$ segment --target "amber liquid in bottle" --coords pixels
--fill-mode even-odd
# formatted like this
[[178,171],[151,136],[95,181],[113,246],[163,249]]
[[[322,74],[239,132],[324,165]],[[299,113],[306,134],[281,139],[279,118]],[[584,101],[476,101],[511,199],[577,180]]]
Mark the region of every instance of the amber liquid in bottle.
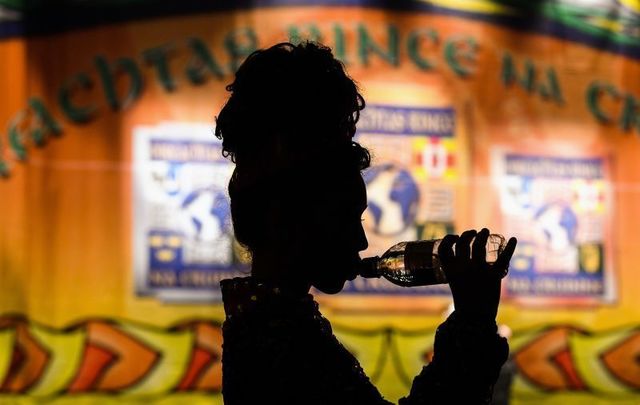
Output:
[[[438,256],[438,248],[442,239],[418,241],[401,242],[393,246],[380,257],[377,256],[363,259],[361,263],[360,276],[368,278],[377,278],[382,277],[397,285],[407,287],[441,284],[448,283]],[[501,235],[493,234],[488,237],[486,248],[486,261],[490,264],[494,263],[499,255],[505,248],[505,238]],[[506,276],[506,272],[500,276]]]

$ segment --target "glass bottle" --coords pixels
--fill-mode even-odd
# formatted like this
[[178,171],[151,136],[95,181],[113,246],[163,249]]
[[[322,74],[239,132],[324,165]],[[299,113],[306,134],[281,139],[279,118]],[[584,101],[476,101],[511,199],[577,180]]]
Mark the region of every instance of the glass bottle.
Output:
[[[435,240],[427,240],[404,242],[398,243],[390,248],[381,256],[366,258],[361,261],[360,276],[367,278],[376,278],[383,277],[396,285],[408,287],[448,283],[438,256],[438,248],[442,239]],[[505,238],[498,234],[491,234],[488,238],[486,248],[486,260],[488,264],[493,264],[505,247]],[[505,270],[501,277],[507,275]]]

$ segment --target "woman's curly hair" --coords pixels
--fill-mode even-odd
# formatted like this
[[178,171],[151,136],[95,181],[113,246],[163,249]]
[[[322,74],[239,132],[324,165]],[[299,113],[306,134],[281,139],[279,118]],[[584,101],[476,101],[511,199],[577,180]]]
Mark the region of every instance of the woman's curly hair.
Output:
[[[368,167],[371,159],[368,150],[353,140],[361,110],[366,106],[355,82],[347,74],[342,63],[334,57],[329,48],[314,42],[306,42],[296,45],[286,42],[252,53],[238,69],[233,82],[225,88],[232,94],[216,118],[215,136],[222,140],[223,155],[237,164],[229,185],[232,215],[236,238],[251,250],[261,238],[259,229],[271,226],[286,226],[286,224],[266,224],[268,214],[257,202],[264,203],[265,195],[274,195],[282,200],[290,199],[292,208],[297,197],[278,188],[291,182],[292,177],[303,173],[307,183],[328,170],[362,170]],[[304,181],[296,180],[298,189]]]
[[[231,96],[216,118],[215,136],[223,141],[223,155],[230,158],[234,163],[242,163],[245,158],[250,159],[263,152],[265,147],[273,144],[275,137],[286,146],[303,151],[306,146],[314,150],[321,146],[337,146],[352,141],[361,110],[365,108],[365,102],[354,81],[346,74],[343,64],[333,56],[330,48],[313,42],[306,42],[296,45],[284,42],[263,50],[254,51],[238,69],[233,82],[226,87]],[[369,152],[357,145],[351,145],[355,151],[352,155],[356,165],[362,170],[370,164]]]

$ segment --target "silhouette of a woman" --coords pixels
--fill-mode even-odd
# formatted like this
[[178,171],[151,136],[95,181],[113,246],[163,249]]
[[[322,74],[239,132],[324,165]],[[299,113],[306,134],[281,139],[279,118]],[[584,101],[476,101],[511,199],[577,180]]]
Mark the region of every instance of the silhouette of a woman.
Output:
[[[283,43],[255,52],[239,67],[233,83],[226,87],[232,94],[217,117],[216,136],[223,140],[223,153],[236,164],[229,186],[232,219],[237,240],[248,249],[252,258],[251,276],[221,282],[226,318],[223,328],[223,393],[225,404],[332,404],[388,404],[366,376],[355,357],[339,343],[309,292],[311,286],[328,294],[339,293],[346,281],[355,278],[359,252],[368,247],[360,216],[367,207],[366,189],[360,172],[371,164],[369,152],[353,140],[359,113],[366,105],[356,85],[327,47],[311,42],[297,45]],[[488,404],[499,371],[508,354],[507,342],[496,334],[495,318],[500,296],[500,279],[484,260],[484,247],[490,231],[485,229],[445,237],[439,252],[449,279],[456,310],[437,330],[434,359],[415,379],[409,394],[400,404]],[[494,267],[506,268],[517,242],[512,239]],[[457,241],[455,254],[451,248]]]

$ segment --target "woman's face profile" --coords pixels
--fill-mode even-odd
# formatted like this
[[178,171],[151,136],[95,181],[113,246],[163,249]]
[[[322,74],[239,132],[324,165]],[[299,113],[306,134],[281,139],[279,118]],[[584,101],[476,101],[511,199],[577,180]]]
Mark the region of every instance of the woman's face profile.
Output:
[[304,260],[305,265],[299,270],[305,272],[309,283],[324,293],[334,294],[342,290],[345,281],[354,279],[358,274],[357,269],[360,259],[359,252],[367,248],[368,244],[362,224],[362,215],[367,205],[367,200],[365,184],[358,170],[347,173],[333,174],[327,179],[327,186],[318,188],[308,203],[308,217],[303,220],[304,226],[299,232],[295,249]]
[[288,283],[298,289],[311,285],[326,293],[338,293],[346,280],[356,278],[360,252],[368,247],[361,220],[367,202],[365,186],[359,171],[370,165],[370,153],[353,140],[360,111],[366,106],[355,82],[348,76],[342,63],[334,57],[330,49],[311,41],[299,44],[281,43],[249,55],[236,72],[234,81],[226,87],[231,96],[216,118],[215,136],[222,141],[223,154],[237,164],[229,188],[232,216],[236,238],[252,253],[252,275],[257,278]]

